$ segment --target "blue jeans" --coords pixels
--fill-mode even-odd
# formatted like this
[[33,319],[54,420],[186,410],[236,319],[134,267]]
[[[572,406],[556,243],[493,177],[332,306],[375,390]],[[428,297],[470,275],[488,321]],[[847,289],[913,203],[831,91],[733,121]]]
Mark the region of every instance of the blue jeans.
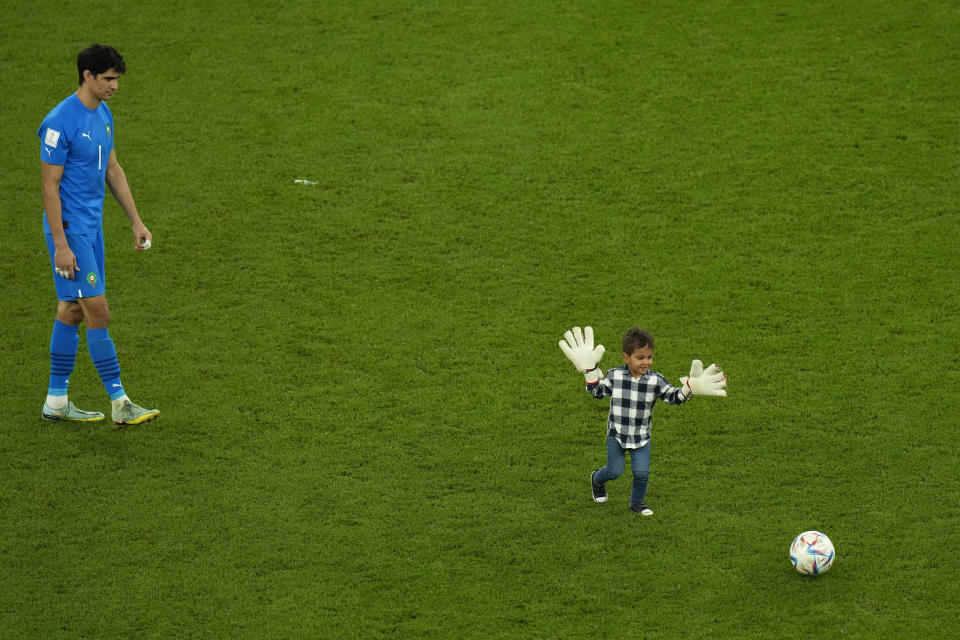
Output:
[[645,446],[635,449],[624,449],[614,436],[608,436],[606,445],[607,451],[607,465],[595,472],[594,481],[599,485],[619,477],[624,473],[626,454],[630,450],[631,460],[631,469],[633,477],[631,496],[631,504],[644,503],[650,468],[650,456],[651,444],[649,440]]

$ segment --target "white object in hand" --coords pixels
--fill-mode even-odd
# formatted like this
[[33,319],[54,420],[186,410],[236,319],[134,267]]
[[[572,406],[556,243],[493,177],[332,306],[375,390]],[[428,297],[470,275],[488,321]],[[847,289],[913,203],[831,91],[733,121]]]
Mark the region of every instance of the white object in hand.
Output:
[[585,375],[586,382],[592,384],[598,381],[604,375],[597,365],[605,352],[605,347],[601,345],[594,345],[594,336],[592,327],[588,327],[582,330],[578,326],[564,333],[565,340],[559,342],[560,348],[577,369]]
[[715,363],[710,365],[705,371],[701,360],[696,359],[691,362],[690,376],[681,378],[682,385],[688,395],[725,396],[728,394],[724,388],[727,384],[726,376]]
[[149,239],[144,239],[142,243],[142,246],[145,251],[151,247],[151,240]]

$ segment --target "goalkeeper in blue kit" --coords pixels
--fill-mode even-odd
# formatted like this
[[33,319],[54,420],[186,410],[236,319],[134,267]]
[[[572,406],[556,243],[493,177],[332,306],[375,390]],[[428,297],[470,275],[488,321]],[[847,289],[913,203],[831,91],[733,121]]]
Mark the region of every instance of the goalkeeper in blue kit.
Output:
[[50,376],[47,396],[42,409],[42,417],[50,420],[99,421],[106,417],[101,412],[80,410],[68,397],[69,378],[73,371],[79,340],[79,325],[85,322],[88,352],[111,400],[111,417],[117,427],[140,424],[158,417],[159,410],[140,407],[127,396],[120,379],[120,368],[114,344],[109,334],[110,311],[105,294],[105,253],[102,222],[105,191],[107,185],[130,221],[137,251],[150,249],[153,236],[140,219],[125,173],[117,160],[114,145],[115,130],[112,114],[106,104],[118,87],[118,78],[127,70],[123,58],[114,48],[94,43],[79,53],[77,59],[79,88],[50,111],[39,128],[44,228],[58,302],[50,346]]
[[586,390],[597,399],[610,398],[610,409],[607,420],[606,437],[607,464],[591,473],[592,498],[599,503],[607,501],[606,483],[624,474],[627,453],[631,456],[632,485],[630,501],[632,511],[648,517],[654,513],[645,503],[650,468],[651,426],[653,410],[657,400],[678,405],[685,403],[695,395],[725,396],[726,377],[714,363],[704,370],[701,360],[693,360],[689,376],[681,378],[681,387],[673,387],[663,375],[653,369],[654,339],[647,331],[634,327],[624,335],[622,347],[623,364],[604,373],[598,367],[605,350],[602,345],[594,346],[593,329],[576,327],[565,333],[565,339],[559,342],[560,347],[577,369],[585,375]]

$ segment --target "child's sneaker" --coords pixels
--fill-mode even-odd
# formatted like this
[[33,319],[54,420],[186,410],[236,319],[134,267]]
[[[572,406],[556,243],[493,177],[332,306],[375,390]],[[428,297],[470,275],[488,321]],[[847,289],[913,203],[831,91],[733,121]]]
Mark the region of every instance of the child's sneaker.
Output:
[[60,408],[52,408],[45,402],[42,409],[42,418],[49,420],[75,421],[79,422],[98,421],[104,419],[104,414],[99,412],[89,411],[82,410],[76,407],[72,401],[68,401],[66,405]]
[[593,500],[598,503],[605,502],[607,499],[607,495],[604,484],[598,484],[594,482],[595,471],[591,475],[591,484]]
[[639,513],[644,516],[653,516],[653,511],[643,502],[639,503],[635,503],[630,506],[631,510],[635,512]]

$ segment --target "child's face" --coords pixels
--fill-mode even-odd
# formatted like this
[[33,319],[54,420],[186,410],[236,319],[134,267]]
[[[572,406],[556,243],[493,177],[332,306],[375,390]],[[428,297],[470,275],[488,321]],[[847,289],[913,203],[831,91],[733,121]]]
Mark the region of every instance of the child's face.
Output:
[[642,348],[635,349],[631,354],[622,353],[623,358],[631,374],[634,378],[640,378],[649,370],[652,365],[654,350],[650,345]]

